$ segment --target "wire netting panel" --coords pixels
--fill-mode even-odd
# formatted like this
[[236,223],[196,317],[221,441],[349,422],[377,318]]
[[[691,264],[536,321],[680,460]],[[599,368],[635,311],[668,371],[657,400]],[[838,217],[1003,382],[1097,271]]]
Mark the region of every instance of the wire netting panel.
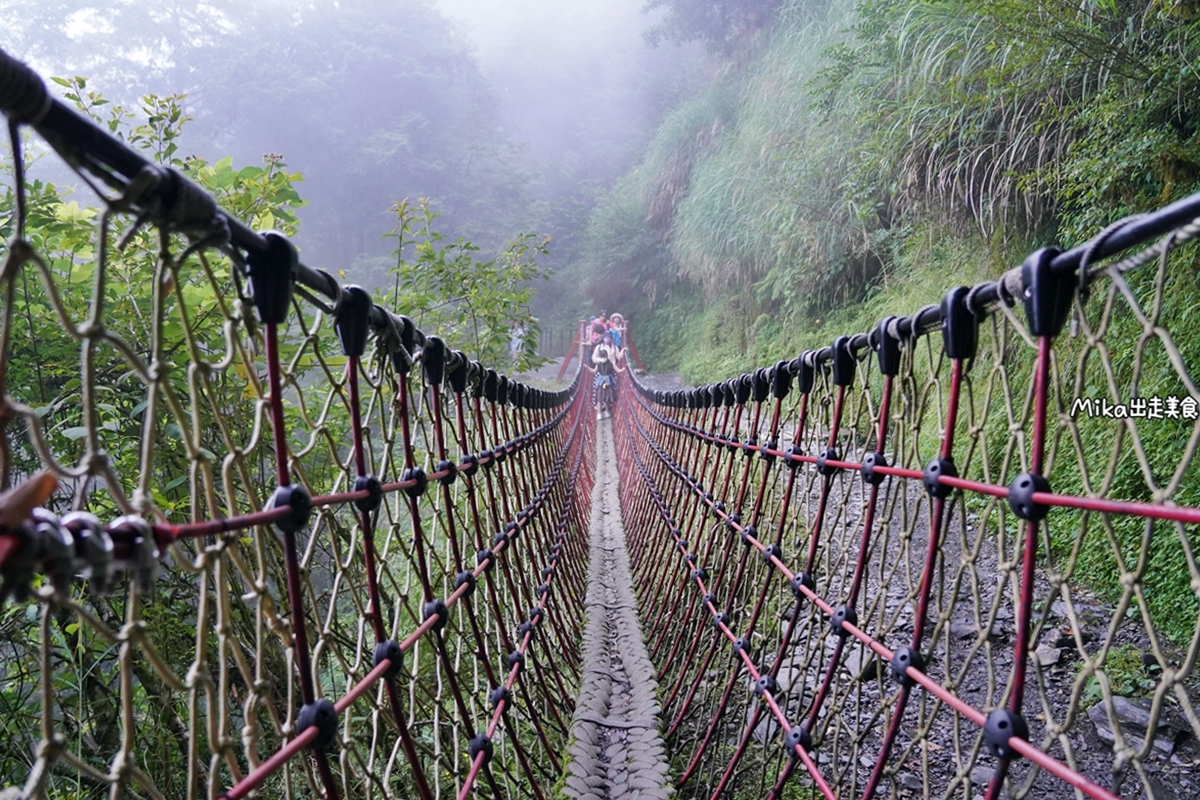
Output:
[[[548,796],[557,778],[579,672],[578,634],[587,546],[590,418],[577,384],[554,393],[511,381],[374,303],[368,293],[303,266],[283,235],[250,233],[179,171],[149,164],[48,98],[36,77],[1,53],[0,104],[10,116],[16,170],[8,187],[15,212],[0,281],[0,487],[0,567],[8,600],[0,610],[0,783],[31,797],[245,797],[346,797]],[[33,125],[97,192],[103,204],[90,246],[67,245],[23,175],[18,121]],[[14,110],[14,81],[35,98]]]
[[622,430],[626,503],[638,514],[633,564],[664,695],[664,718],[683,796],[973,797],[1200,796],[1191,774],[1200,727],[1194,662],[1200,641],[1195,485],[1198,408],[1189,318],[1197,291],[1193,212],[1163,242],[1123,262],[1101,260],[1100,249],[1126,226],[1113,226],[1065,267],[1055,251],[1041,251],[994,283],[951,291],[941,304],[721,384],[667,393],[634,384]]

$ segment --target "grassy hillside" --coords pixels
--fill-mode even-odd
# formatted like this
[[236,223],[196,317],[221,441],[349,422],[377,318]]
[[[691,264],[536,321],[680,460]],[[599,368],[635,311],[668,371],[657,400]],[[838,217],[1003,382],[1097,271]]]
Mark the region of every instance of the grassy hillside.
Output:
[[743,369],[747,352],[759,363],[873,324],[884,312],[903,313],[937,300],[948,286],[995,275],[1039,244],[1078,242],[1121,215],[1170,201],[1200,188],[1198,9],[1184,2],[985,0],[864,0],[856,5],[824,0],[787,0],[756,49],[729,59],[704,92],[673,110],[639,162],[605,197],[589,223],[585,256],[569,273],[597,305],[651,316],[642,353],[660,367],[680,367],[691,380],[718,378]]

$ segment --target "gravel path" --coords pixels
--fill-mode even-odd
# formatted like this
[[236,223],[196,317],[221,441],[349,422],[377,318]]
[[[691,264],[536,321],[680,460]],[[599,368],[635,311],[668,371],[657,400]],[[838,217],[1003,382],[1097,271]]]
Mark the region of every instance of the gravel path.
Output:
[[663,742],[659,729],[659,710],[653,669],[639,625],[618,496],[614,446],[610,421],[597,421],[596,479],[592,507],[586,625],[583,637],[585,667],[572,730],[571,760],[564,789],[567,798],[660,800],[673,796]]

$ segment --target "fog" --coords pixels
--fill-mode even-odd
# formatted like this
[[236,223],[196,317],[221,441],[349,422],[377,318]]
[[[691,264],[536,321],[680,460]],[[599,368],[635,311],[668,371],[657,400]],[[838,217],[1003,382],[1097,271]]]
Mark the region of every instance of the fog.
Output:
[[523,0],[308,0],[302,3],[185,0],[168,6],[125,0],[0,0],[0,15],[15,22],[0,32],[0,46],[47,74],[87,74],[90,87],[131,107],[143,93],[186,93],[186,111],[192,116],[180,151],[213,160],[232,155],[237,165],[260,164],[264,153],[281,153],[289,169],[303,174],[300,244],[306,261],[331,269],[346,269],[368,284],[383,280],[392,243],[382,238],[394,222],[387,212],[392,202],[408,197],[430,197],[447,238],[466,237],[492,253],[520,230],[553,235],[551,265],[561,267],[574,257],[578,233],[595,198],[632,162],[663,113],[694,80],[701,62],[699,49],[647,46],[641,34],[652,22],[641,10],[644,0]]
[[649,21],[642,11],[644,0],[578,0],[569,4],[553,0],[525,0],[516,4],[502,0],[438,0],[436,6],[459,25],[475,46],[481,69],[493,87],[506,125],[518,139],[528,143],[537,160],[576,171],[597,168],[603,173],[626,162],[662,109],[664,99],[677,91],[696,62],[697,52],[673,47],[651,48],[641,36]]

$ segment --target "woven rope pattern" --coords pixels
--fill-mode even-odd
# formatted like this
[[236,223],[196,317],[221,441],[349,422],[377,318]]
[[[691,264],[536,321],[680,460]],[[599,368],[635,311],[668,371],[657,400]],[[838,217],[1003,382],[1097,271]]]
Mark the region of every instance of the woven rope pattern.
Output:
[[[622,435],[624,503],[636,514],[633,566],[653,654],[665,689],[664,718],[682,797],[811,796],[988,797],[1191,796],[1200,790],[1189,778],[1199,726],[1194,665],[1200,642],[1196,548],[1197,361],[1186,330],[1194,302],[1196,257],[1190,224],[1142,255],[1109,267],[1084,265],[1091,279],[1087,300],[1076,299],[1061,335],[1033,335],[1018,298],[979,318],[975,357],[950,358],[942,335],[905,320],[714,386],[676,392],[639,391],[624,396]],[[1017,753],[995,758],[982,731],[986,714],[1005,707],[1021,715],[1037,764]],[[1024,472],[1047,476],[1054,504],[1041,522],[1020,519],[1006,499],[1010,483]],[[938,499],[924,486],[923,471],[940,456],[950,459],[959,479]],[[927,685],[901,686],[891,673],[894,652],[912,647]],[[861,465],[879,452],[890,467],[874,486]],[[896,351],[897,365],[889,378],[879,352],[883,340]],[[830,623],[841,606],[854,612],[841,636]],[[964,291],[940,309],[966,305],[978,294]],[[1159,731],[1148,737],[1132,706]],[[1020,271],[1000,283],[1022,287]]]
[[[375,329],[361,355],[338,341],[371,306],[349,308],[351,293],[338,288],[331,304],[302,291],[285,301],[285,322],[265,322],[260,287],[213,205],[182,197],[213,221],[208,226],[179,225],[179,208],[147,212],[138,199],[156,183],[132,181],[117,193],[103,192],[92,253],[66,252],[25,216],[24,182],[18,170],[13,183],[19,214],[0,278],[3,416],[0,480],[16,501],[39,469],[55,476],[62,487],[29,524],[5,524],[0,562],[7,587],[22,603],[5,607],[3,746],[3,780],[30,797],[242,797],[257,785],[263,796],[442,797],[463,794],[545,797],[556,780],[578,675],[578,614],[584,575],[588,434],[573,391],[541,392],[507,380],[414,330]],[[306,707],[316,712],[322,697],[336,704],[337,723],[328,746],[311,748],[318,725],[299,735]],[[302,488],[314,507],[310,516],[291,526],[302,500],[272,500],[278,486]],[[157,265],[151,277],[130,271],[148,249]],[[72,552],[55,561],[63,540]]]

